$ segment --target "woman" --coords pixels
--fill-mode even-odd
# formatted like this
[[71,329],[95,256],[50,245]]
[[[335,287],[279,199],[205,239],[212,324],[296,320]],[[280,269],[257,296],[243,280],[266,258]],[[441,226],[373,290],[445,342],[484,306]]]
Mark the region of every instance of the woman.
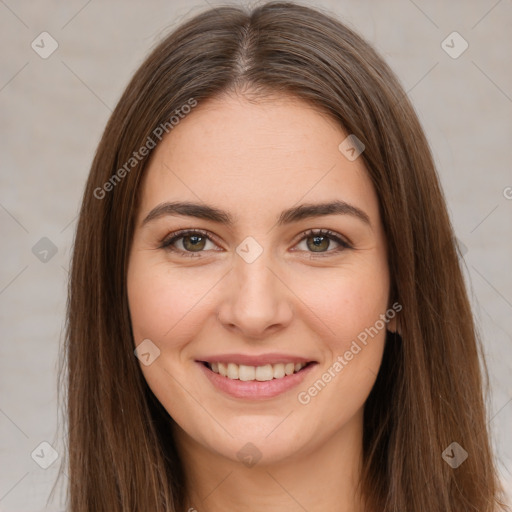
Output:
[[337,511],[504,511],[488,435],[479,366],[480,347],[460,269],[452,229],[428,145],[408,98],[387,66],[368,44],[338,21],[315,10],[290,3],[273,2],[247,12],[234,6],[212,9],[183,24],[158,45],[136,73],[111,116],[92,165],[83,200],[72,261],[67,332],[70,511],[280,510]]

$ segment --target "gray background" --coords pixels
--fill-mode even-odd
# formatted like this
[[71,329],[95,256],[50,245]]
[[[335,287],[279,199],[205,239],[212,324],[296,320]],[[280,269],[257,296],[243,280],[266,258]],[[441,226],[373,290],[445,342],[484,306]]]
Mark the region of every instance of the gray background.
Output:
[[[63,510],[58,494],[47,506],[46,501],[64,450],[58,430],[57,364],[61,349],[69,260],[81,193],[95,149],[110,113],[131,75],[157,41],[181,20],[208,7],[205,2],[165,1],[28,1],[0,0],[0,37],[2,56],[0,71],[1,151],[0,223],[2,232],[0,282],[1,339],[0,370],[0,511]],[[503,482],[512,495],[512,271],[512,227],[512,150],[512,69],[510,56],[512,16],[512,0],[429,2],[420,0],[362,1],[318,1],[308,4],[329,9],[373,43],[397,73],[416,108],[432,146],[455,230],[465,252],[466,275],[474,310],[482,332],[491,376],[492,396],[489,405],[489,418]],[[56,51],[44,60],[30,45],[45,30],[59,43]],[[470,44],[458,58],[450,57],[440,44],[455,30]],[[49,448],[37,448],[42,441],[50,442],[60,456],[54,464],[44,470],[31,458],[48,462]],[[57,250],[56,255],[31,250],[45,236]],[[452,54],[462,50],[461,41],[448,39]]]

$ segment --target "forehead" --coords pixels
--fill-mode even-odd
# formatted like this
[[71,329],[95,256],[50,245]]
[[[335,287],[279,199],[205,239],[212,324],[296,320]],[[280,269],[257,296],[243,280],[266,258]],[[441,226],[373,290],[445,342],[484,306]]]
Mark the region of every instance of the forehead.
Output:
[[316,202],[339,199],[353,203],[365,210],[371,219],[378,220],[377,197],[361,157],[350,162],[338,148],[348,135],[334,120],[300,99],[285,95],[254,101],[239,95],[224,95],[198,104],[188,115],[177,124],[155,149],[142,184],[141,216],[157,204],[167,201],[184,199],[218,205],[241,219],[246,215],[248,219],[257,212],[261,216],[267,211],[274,220],[274,213],[299,202]]

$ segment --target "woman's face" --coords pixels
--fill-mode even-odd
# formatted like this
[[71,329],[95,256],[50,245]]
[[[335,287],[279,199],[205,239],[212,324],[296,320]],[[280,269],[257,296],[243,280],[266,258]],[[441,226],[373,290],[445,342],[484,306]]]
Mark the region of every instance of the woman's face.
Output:
[[[347,135],[331,120],[301,101],[286,95],[255,103],[238,96],[224,96],[198,104],[156,147],[145,176],[128,270],[128,295],[134,338],[144,376],[153,392],[179,426],[177,434],[182,442],[235,461],[248,457],[270,463],[309,452],[343,432],[361,432],[363,406],[375,380],[382,357],[386,330],[382,321],[388,309],[389,278],[385,240],[378,208],[378,200],[363,163],[345,141]],[[319,205],[339,201],[337,212],[322,211]],[[172,203],[196,204],[173,211]],[[180,230],[194,231],[174,239],[170,238]],[[309,364],[290,376],[300,362]]]

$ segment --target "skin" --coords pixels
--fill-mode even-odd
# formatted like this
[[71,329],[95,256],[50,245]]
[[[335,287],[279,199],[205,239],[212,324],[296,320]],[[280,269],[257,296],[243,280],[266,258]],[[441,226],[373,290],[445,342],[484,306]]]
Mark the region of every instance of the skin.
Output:
[[[128,270],[128,295],[135,345],[149,338],[161,352],[152,364],[140,367],[151,389],[175,421],[174,436],[185,466],[189,506],[201,511],[356,511],[364,510],[355,490],[361,466],[363,405],[374,383],[382,358],[386,330],[382,328],[308,404],[298,403],[297,394],[309,388],[346,351],[361,332],[372,325],[391,307],[388,299],[390,283],[385,238],[378,208],[378,199],[361,158],[349,162],[337,147],[347,136],[336,123],[301,100],[282,95],[250,102],[242,95],[226,94],[199,104],[156,147],[144,178]],[[301,385],[271,399],[250,400],[227,397],[212,385],[195,362],[200,355],[231,353],[257,354],[282,352],[306,357],[318,363]],[[185,216],[165,216],[142,225],[142,220],[161,202],[186,200],[216,206],[237,217],[233,228],[211,221]],[[371,227],[352,215],[327,215],[280,226],[275,225],[281,211],[299,204],[323,202],[340,198],[367,213]],[[214,236],[195,257],[180,256],[179,250],[193,252],[182,237],[173,244],[178,253],[161,247],[161,242],[180,229],[203,229]],[[301,233],[309,229],[329,229],[351,243],[351,248],[335,251],[340,245],[332,239],[316,250]],[[264,250],[254,262],[248,264],[235,250],[250,235]],[[253,467],[243,465],[236,454],[248,441],[256,446],[261,458]],[[395,331],[394,319],[386,328]]]

